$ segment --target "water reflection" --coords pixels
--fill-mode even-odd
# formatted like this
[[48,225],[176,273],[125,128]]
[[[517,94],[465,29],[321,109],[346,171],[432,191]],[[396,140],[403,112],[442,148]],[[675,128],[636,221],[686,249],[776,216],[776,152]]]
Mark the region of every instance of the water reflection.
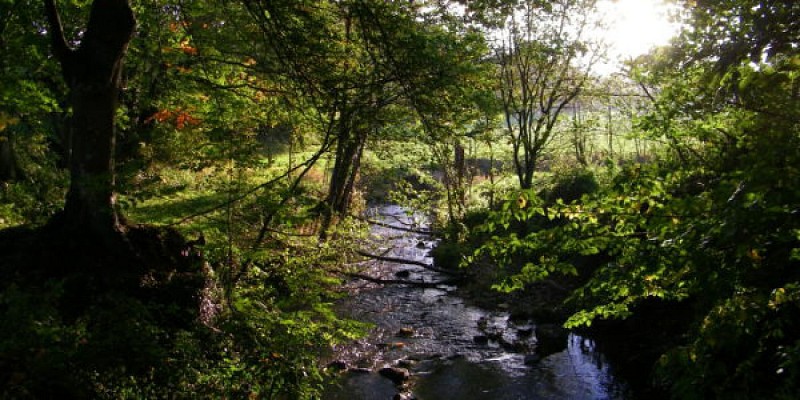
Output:
[[516,355],[498,362],[474,362],[464,357],[444,362],[432,372],[420,379],[415,388],[415,393],[420,400],[445,399],[503,400],[510,399],[621,399],[626,397],[626,390],[624,386],[614,382],[607,366],[595,364],[597,354],[581,346],[582,337],[571,336],[568,350],[549,356],[533,367],[518,368],[519,364]]

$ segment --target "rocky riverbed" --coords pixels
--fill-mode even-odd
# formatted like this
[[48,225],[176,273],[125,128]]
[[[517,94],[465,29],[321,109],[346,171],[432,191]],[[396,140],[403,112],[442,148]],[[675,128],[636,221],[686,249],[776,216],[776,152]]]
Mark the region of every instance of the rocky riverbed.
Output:
[[[511,316],[505,304],[491,310],[479,307],[458,296],[454,286],[429,284],[446,281],[448,277],[418,265],[384,262],[371,262],[365,271],[376,278],[425,282],[425,285],[378,285],[357,280],[350,283],[350,295],[340,302],[339,309],[343,315],[376,325],[369,336],[335,349],[330,357],[329,371],[338,371],[325,390],[325,399],[500,399],[630,399],[629,391],[624,383],[614,377],[613,371],[591,341],[566,331],[556,324],[538,323],[525,317]],[[436,244],[423,235],[377,226],[373,230],[374,240],[383,240],[384,253],[392,257],[430,263],[429,251]],[[374,215],[387,224],[405,228],[414,222],[400,207],[385,206],[374,210]]]

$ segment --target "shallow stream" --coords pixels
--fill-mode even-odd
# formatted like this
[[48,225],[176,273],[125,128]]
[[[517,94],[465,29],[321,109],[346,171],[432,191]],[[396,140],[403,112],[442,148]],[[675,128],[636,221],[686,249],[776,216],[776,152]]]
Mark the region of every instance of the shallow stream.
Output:
[[[536,326],[536,321],[512,319],[500,306],[497,311],[481,309],[456,296],[454,287],[445,285],[429,288],[406,285],[376,285],[354,280],[349,288],[353,293],[339,304],[339,311],[345,316],[376,324],[368,337],[335,349],[332,359],[345,369],[336,381],[327,386],[324,398],[330,400],[368,400],[402,398],[414,398],[422,400],[453,399],[631,399],[627,386],[614,377],[613,371],[591,341],[553,326]],[[376,226],[371,233],[379,248],[373,250],[387,256],[432,263],[429,253],[435,243],[425,235]],[[417,265],[371,261],[366,272],[377,278],[400,279],[431,283],[446,280],[446,276]],[[408,227],[421,220],[420,216],[409,216],[398,206],[383,206],[372,210],[371,218],[397,227]],[[404,368],[411,373],[408,382],[396,384],[376,371],[386,367]],[[417,224],[416,229],[425,229],[424,224]]]

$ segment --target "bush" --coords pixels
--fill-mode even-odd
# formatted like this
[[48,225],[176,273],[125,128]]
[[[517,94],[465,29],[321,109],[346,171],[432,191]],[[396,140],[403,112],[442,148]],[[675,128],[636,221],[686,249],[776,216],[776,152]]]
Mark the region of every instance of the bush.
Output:
[[576,169],[560,175],[556,175],[553,187],[542,195],[549,203],[553,203],[557,199],[561,199],[565,204],[580,199],[583,195],[597,192],[600,187],[594,174],[591,170],[585,169]]
[[454,270],[458,268],[467,251],[463,246],[458,243],[450,242],[441,242],[432,250],[432,254],[435,264],[438,268]]

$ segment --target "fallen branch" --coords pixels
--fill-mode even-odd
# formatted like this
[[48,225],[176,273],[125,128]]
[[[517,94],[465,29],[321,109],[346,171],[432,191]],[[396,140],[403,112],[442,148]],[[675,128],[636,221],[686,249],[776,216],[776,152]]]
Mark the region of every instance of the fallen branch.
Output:
[[356,253],[362,256],[375,260],[386,262],[404,264],[413,265],[421,267],[434,272],[450,275],[461,275],[455,271],[448,270],[437,268],[429,264],[422,262],[418,261],[386,256],[377,255],[368,253],[360,250],[356,250]]
[[353,278],[359,279],[378,284],[385,285],[391,284],[400,285],[408,285],[423,288],[437,288],[442,285],[454,285],[460,281],[456,279],[451,279],[432,282],[418,281],[399,279],[385,279],[377,278],[364,274],[343,272],[343,275]]
[[372,220],[359,216],[351,215],[351,217],[355,219],[369,224],[383,227],[396,230],[418,234],[428,236],[433,236],[433,232],[429,230],[421,230],[403,227],[397,226],[382,222]]
[[391,218],[396,222],[402,225],[407,227],[419,225],[418,224],[417,222],[407,222],[401,217],[395,214],[391,214],[387,215],[383,214],[378,214],[381,216],[385,218]]

